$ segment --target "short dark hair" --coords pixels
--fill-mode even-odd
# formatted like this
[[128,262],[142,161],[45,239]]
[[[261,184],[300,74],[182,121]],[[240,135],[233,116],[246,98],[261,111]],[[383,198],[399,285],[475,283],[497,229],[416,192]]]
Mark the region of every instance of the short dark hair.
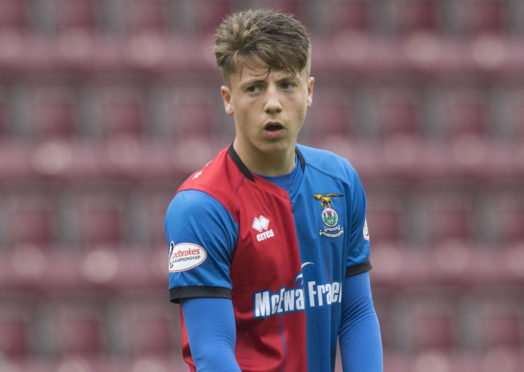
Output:
[[273,10],[260,9],[242,11],[231,15],[224,20],[217,29],[214,50],[217,63],[221,69],[223,78],[227,83],[230,74],[234,73],[238,63],[247,58],[252,59],[265,65],[270,69],[283,70],[294,74],[307,67],[309,74],[310,64],[310,41],[305,28],[302,23],[291,16]]

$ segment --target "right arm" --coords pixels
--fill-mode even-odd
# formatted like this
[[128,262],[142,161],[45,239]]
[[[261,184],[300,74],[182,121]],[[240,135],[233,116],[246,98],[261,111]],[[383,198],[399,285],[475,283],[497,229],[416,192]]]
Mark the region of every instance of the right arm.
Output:
[[231,300],[222,298],[194,298],[181,301],[183,315],[186,327],[193,360],[199,372],[241,372],[235,357],[236,331],[233,307]]
[[[229,275],[229,267],[232,253],[236,245],[238,234],[238,226],[226,208],[216,200],[207,194],[199,191],[189,190],[179,192],[170,205],[166,213],[165,226],[167,242],[173,255],[170,254],[169,288],[172,302],[181,304],[183,319],[189,345],[185,344],[184,354],[190,350],[191,358],[199,371],[241,371],[235,359],[236,332],[234,312],[231,297],[231,283]],[[195,261],[195,265],[176,264],[187,262],[179,259],[184,257],[176,253],[177,248],[189,244],[190,248],[205,250],[205,259]]]

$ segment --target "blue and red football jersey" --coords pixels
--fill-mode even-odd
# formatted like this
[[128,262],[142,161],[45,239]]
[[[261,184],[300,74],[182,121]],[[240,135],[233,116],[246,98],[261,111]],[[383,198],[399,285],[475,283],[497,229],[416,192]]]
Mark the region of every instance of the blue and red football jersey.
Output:
[[[234,309],[237,335],[235,356],[242,371],[302,371],[317,372],[334,371],[336,347],[341,319],[342,285],[345,277],[369,271],[369,238],[366,221],[366,202],[363,188],[356,172],[348,161],[328,151],[297,145],[299,168],[288,191],[247,170],[231,146],[223,150],[206,166],[189,177],[181,186],[166,213],[165,228],[169,251],[169,285],[171,301],[178,302],[184,298],[205,297],[231,298]],[[185,328],[183,323],[183,355],[192,371],[196,371],[192,360]]]

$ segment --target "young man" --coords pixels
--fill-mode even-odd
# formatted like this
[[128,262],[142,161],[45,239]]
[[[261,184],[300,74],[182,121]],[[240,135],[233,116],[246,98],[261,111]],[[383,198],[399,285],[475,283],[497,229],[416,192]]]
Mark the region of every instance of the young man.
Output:
[[169,247],[169,284],[171,301],[182,305],[183,354],[190,371],[328,372],[334,370],[338,338],[344,372],[382,372],[382,350],[379,327],[372,301],[369,279],[369,237],[365,217],[365,195],[357,174],[348,161],[326,151],[296,144],[308,108],[312,103],[314,80],[310,75],[310,42],[303,25],[290,16],[267,10],[250,10],[232,15],[221,24],[216,35],[215,54],[225,82],[221,91],[226,113],[234,117],[236,135],[232,145],[222,151],[209,163],[185,180],[168,208],[165,221],[166,236]]

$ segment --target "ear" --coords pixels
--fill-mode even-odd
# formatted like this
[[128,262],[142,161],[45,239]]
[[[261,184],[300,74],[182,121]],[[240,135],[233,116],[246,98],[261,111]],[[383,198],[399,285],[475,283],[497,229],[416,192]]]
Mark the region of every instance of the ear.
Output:
[[221,86],[220,91],[221,89],[221,94],[223,99],[225,111],[227,115],[234,115],[234,111],[233,107],[231,103],[231,95],[230,88],[226,86]]
[[307,107],[311,107],[313,101],[313,97],[314,79],[315,81],[314,77],[309,77],[307,89]]

